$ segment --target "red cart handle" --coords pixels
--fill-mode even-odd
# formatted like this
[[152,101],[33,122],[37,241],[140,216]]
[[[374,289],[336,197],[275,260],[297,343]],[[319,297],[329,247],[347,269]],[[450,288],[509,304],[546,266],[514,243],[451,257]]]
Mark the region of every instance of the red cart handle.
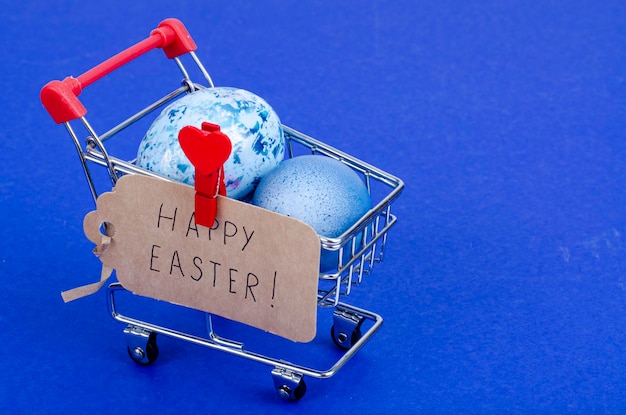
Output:
[[183,23],[177,19],[170,18],[163,21],[151,32],[149,37],[112,57],[77,77],[67,77],[62,81],[54,80],[45,85],[40,92],[40,99],[43,105],[57,124],[68,122],[84,116],[88,112],[78,98],[83,89],[122,66],[153,49],[158,48],[163,49],[167,58],[171,59],[196,50],[197,47]]

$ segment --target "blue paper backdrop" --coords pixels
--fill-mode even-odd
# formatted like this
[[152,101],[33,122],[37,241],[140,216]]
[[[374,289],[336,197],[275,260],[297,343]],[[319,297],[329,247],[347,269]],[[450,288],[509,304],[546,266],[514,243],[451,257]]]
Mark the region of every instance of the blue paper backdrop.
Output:
[[[169,2],[159,1],[28,1],[0,9],[3,89],[0,141],[0,230],[0,274],[4,285],[0,310],[0,411],[4,413],[323,413],[624,413],[626,409],[626,308],[626,170],[626,2],[443,1],[431,2],[403,1],[259,1]],[[394,207],[400,223],[390,232],[387,257],[348,299],[385,316],[384,326],[334,378],[308,381],[308,395],[293,405],[275,398],[268,367],[173,340],[160,339],[161,356],[155,365],[141,368],[128,359],[120,325],[108,317],[103,293],[64,305],[58,292],[97,279],[100,266],[82,232],[82,217],[93,207],[74,147],[63,128],[54,124],[39,103],[38,91],[47,81],[81,73],[145,36],[166,16],[183,20],[199,47],[198,53],[218,85],[242,87],[269,101],[285,123],[405,179],[406,189]],[[104,130],[158,96],[173,70],[156,51],[90,88],[83,96],[95,129]],[[187,330],[203,325],[199,314],[177,311],[165,315]],[[133,143],[121,143],[118,150],[132,157]]]

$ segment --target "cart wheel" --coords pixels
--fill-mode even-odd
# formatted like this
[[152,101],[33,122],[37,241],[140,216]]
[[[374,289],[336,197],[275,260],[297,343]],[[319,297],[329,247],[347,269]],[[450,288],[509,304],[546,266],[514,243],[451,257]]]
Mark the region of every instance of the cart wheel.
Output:
[[285,400],[290,401],[297,401],[301,399],[304,395],[306,391],[306,384],[303,378],[298,383],[296,387],[292,389],[292,386],[288,385],[289,384],[284,384],[276,388],[277,393],[279,397]]
[[306,384],[302,375],[286,369],[277,368],[272,371],[272,376],[274,380],[274,385],[278,396],[283,399],[289,401],[298,401],[303,397],[306,391]]
[[335,328],[334,324],[331,328],[331,337],[334,343],[339,347],[346,350],[350,349],[362,336],[362,334],[359,326],[355,327],[350,335],[341,331],[338,333],[335,332]]
[[145,330],[137,327],[129,326],[124,331],[127,338],[127,351],[132,360],[136,363],[143,366],[151,365],[157,359],[159,352],[156,339],[156,333]]

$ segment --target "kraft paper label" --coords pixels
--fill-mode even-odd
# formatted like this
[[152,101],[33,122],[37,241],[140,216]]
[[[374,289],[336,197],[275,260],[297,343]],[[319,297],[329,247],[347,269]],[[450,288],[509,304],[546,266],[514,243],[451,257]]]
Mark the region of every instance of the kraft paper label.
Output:
[[[96,246],[94,251],[103,264],[102,280],[108,269],[115,269],[119,281],[127,289],[136,294],[194,308],[250,325],[297,342],[308,342],[315,338],[320,250],[319,237],[311,227],[300,221],[231,199],[219,196],[217,217],[212,227],[198,226],[194,220],[194,189],[189,186],[140,175],[127,175],[119,179],[113,191],[101,195],[97,201],[97,209],[87,214],[84,220],[84,233]],[[73,298],[89,294],[80,287]],[[89,285],[97,290],[104,281]]]

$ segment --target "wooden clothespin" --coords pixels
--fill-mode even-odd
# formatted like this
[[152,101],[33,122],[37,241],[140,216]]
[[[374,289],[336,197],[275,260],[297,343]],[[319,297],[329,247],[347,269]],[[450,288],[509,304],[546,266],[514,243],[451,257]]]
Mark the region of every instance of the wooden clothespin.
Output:
[[212,228],[217,212],[217,195],[226,196],[226,188],[224,180],[224,164],[227,160],[232,150],[232,144],[227,135],[221,132],[219,125],[203,121],[201,130],[193,126],[186,126],[181,129],[178,136],[179,142],[183,151],[195,168],[195,220],[196,224]]

